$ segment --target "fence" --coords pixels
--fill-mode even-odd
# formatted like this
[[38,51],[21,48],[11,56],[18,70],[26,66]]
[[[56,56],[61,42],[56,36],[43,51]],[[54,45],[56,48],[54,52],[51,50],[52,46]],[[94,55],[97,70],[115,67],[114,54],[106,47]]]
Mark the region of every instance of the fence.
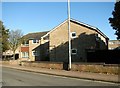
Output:
[[99,63],[102,62],[108,64],[119,64],[120,62],[120,50],[97,50],[95,51],[88,51],[87,54],[87,62],[95,62]]

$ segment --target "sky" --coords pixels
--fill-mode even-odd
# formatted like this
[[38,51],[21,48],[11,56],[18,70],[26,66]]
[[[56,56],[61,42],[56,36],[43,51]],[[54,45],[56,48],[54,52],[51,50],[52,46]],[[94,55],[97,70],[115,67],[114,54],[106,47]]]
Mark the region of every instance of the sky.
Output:
[[[2,2],[2,18],[1,18],[6,28],[12,30],[20,29],[25,34],[35,32],[49,31],[64,21],[68,18],[67,13],[67,2]],[[114,9],[114,2],[72,2],[70,3],[71,11],[71,18],[90,25],[99,28],[105,35],[109,37],[110,40],[115,40],[116,38],[115,34],[114,36],[115,31],[112,28],[109,23],[109,17],[112,17],[112,12]]]

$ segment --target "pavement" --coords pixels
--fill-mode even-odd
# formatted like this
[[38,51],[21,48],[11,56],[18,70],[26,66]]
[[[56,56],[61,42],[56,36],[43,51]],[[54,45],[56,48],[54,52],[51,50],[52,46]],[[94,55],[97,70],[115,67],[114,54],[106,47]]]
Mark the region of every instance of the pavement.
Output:
[[39,68],[35,67],[28,67],[16,65],[1,65],[4,67],[8,67],[14,69],[25,71],[32,72],[40,73],[45,74],[51,75],[62,76],[74,78],[85,79],[89,80],[102,81],[116,83],[120,83],[120,77],[119,79],[120,76],[111,74],[96,73],[85,72],[73,71],[60,70],[54,69]]

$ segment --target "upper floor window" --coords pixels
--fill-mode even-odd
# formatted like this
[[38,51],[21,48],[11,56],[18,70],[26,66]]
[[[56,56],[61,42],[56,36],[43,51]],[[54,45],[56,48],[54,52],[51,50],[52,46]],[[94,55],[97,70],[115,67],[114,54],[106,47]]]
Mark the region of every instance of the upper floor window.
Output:
[[76,38],[77,37],[76,32],[72,32],[71,34],[71,38]]
[[35,39],[33,39],[33,43],[39,43],[39,40]]
[[99,37],[98,34],[95,34],[95,37],[96,41],[99,41]]
[[120,44],[120,41],[116,41],[115,45],[116,44]]
[[120,44],[120,42],[118,41],[109,41],[109,44]]
[[109,44],[115,44],[113,42],[109,42]]
[[49,40],[49,35],[48,35],[43,38],[45,40]]
[[29,45],[29,41],[25,41],[24,40],[23,45],[28,46]]

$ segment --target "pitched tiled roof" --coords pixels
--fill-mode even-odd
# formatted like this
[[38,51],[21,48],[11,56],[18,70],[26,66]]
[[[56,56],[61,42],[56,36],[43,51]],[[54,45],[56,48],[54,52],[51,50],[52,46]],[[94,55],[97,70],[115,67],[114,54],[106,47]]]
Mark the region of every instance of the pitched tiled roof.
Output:
[[26,34],[28,35],[23,36],[23,38],[28,39],[39,39],[43,36],[49,32],[47,31],[46,32],[42,32],[30,33]]

